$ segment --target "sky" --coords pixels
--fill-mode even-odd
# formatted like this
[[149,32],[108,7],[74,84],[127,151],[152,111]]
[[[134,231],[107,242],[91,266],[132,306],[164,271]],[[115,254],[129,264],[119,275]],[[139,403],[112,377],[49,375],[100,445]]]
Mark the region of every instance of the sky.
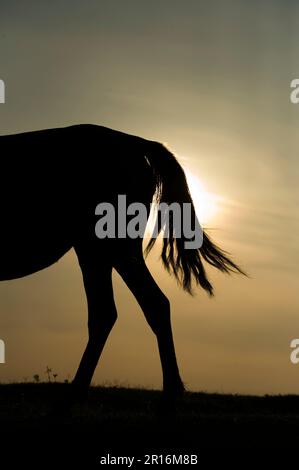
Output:
[[[290,341],[299,337],[299,310],[298,283],[299,265],[298,234],[299,230],[298,149],[299,106],[290,102],[290,81],[299,77],[299,4],[294,0],[264,0],[158,1],[29,1],[2,0],[0,10],[0,77],[6,85],[6,104],[0,104],[0,134],[4,134],[81,123],[94,123],[166,143],[175,153],[189,176],[200,220],[217,243],[232,254],[234,259],[248,272],[249,278],[234,276],[228,277],[209,269],[216,295],[212,300],[200,289],[193,298],[180,290],[175,281],[164,272],[157,247],[146,261],[153,275],[172,305],[172,320],[178,360],[183,380],[189,390],[258,394],[299,393],[299,366],[290,362]],[[87,335],[87,312],[81,276],[75,255],[72,250],[54,266],[26,278],[0,283],[0,337],[6,344],[6,364],[0,364],[0,381],[32,380],[34,373],[46,380],[45,368],[50,366],[59,380],[72,379],[86,343]],[[96,384],[114,384],[160,388],[162,379],[156,341],[131,293],[115,272],[114,288],[119,317],[106,346],[93,380]],[[99,147],[98,158],[105,158]]]

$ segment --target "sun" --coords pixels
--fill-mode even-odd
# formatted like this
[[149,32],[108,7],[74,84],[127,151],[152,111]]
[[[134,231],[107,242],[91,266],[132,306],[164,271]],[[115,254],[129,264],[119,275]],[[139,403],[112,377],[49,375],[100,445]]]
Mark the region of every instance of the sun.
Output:
[[185,173],[190,192],[193,200],[197,216],[200,223],[204,225],[211,222],[215,217],[218,211],[217,200],[216,196],[206,191],[203,184],[198,177],[193,174],[189,169],[185,169]]
[[[192,171],[185,167],[184,166],[184,170],[189,188],[195,208],[196,214],[199,221],[202,227],[206,227],[209,224],[214,221],[216,215],[217,215],[223,198],[214,194],[210,193],[206,191],[203,184],[200,180]],[[151,237],[152,232],[153,232],[156,220],[156,209],[154,205],[151,210],[147,224],[146,231],[146,239]]]

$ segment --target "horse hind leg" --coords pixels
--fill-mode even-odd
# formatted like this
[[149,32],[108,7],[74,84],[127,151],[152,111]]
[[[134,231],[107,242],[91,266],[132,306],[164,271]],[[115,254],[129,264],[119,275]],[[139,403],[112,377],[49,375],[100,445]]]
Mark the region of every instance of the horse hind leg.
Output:
[[89,339],[73,383],[75,391],[80,397],[86,394],[104,346],[111,330],[117,318],[117,313],[113,295],[112,276],[112,266],[108,263],[94,251],[87,249],[75,249],[79,260],[82,273],[87,300],[88,312],[88,325]]
[[114,266],[132,292],[143,311],[147,321],[156,336],[158,345],[163,375],[163,391],[169,396],[175,396],[181,394],[184,390],[184,386],[179,373],[176,357],[171,325],[170,312],[170,305],[168,299],[162,292],[151,275],[142,255],[119,259]]

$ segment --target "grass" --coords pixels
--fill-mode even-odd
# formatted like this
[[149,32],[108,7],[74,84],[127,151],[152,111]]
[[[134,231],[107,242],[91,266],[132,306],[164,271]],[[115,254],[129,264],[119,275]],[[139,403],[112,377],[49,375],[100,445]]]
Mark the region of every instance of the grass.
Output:
[[145,453],[198,454],[202,461],[220,457],[222,460],[243,455],[247,460],[262,452],[266,456],[287,457],[299,445],[299,396],[267,396],[263,397],[198,393],[187,392],[176,404],[175,412],[169,412],[166,402],[161,401],[161,392],[148,390],[117,387],[91,387],[88,402],[84,404],[76,404],[69,408],[66,399],[70,390],[70,385],[59,383],[0,384],[0,424],[1,444],[0,455],[3,459],[3,449],[7,450],[10,459],[21,458],[23,463],[27,458],[32,462],[37,459],[61,461],[62,456],[68,461],[81,459],[96,464],[100,457],[109,453],[113,455],[141,455]]

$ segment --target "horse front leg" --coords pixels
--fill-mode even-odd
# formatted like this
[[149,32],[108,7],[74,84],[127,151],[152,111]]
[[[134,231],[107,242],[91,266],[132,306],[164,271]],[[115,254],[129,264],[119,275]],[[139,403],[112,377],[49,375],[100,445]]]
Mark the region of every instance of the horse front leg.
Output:
[[73,385],[75,393],[78,397],[82,397],[86,396],[91,380],[109,334],[117,318],[117,313],[114,301],[112,281],[112,267],[104,263],[93,253],[90,255],[76,250],[81,268],[87,300],[88,310],[88,325],[89,339],[77,372],[73,381]]

